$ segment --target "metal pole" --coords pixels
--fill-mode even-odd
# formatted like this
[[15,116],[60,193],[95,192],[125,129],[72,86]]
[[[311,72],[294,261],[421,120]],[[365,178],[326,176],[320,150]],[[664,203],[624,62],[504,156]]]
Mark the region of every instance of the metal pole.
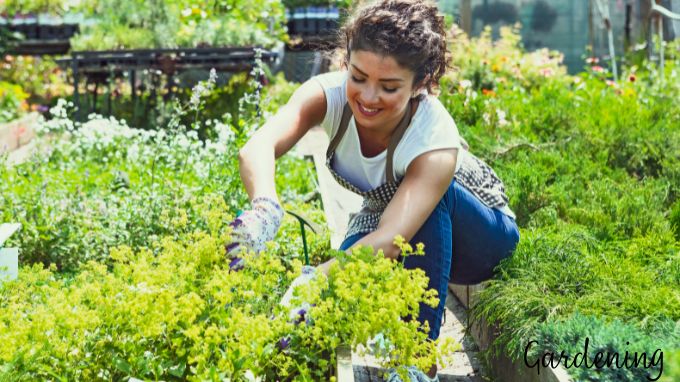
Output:
[[664,67],[665,57],[664,46],[663,21],[663,16],[659,14],[658,19],[658,28],[659,38],[660,50],[659,54],[660,66],[660,75],[661,83],[665,82],[664,81]]
[[589,42],[589,44],[591,48],[591,55],[592,57],[596,57],[596,51],[595,46],[594,35],[595,31],[594,30],[593,11],[593,7],[592,0],[589,0],[588,17]]
[[616,81],[618,81],[618,76],[616,58],[613,37],[613,32],[611,26],[610,20],[608,18],[606,24],[607,25],[608,33],[608,42],[611,59],[611,62],[614,79]]
[[472,21],[471,0],[462,0],[460,4],[460,11],[461,27],[468,36],[472,36]]
[[613,40],[613,34],[610,17],[609,6],[609,0],[595,0],[596,5],[599,13],[603,20],[604,25],[607,30],[608,41],[608,45],[611,62],[612,71],[615,81],[618,81],[618,76],[617,69],[615,52]]
[[632,4],[630,0],[626,2],[625,9],[625,23],[624,32],[625,30],[624,37],[625,35],[624,44],[624,51],[629,51],[631,45],[632,37],[631,39],[632,31]]
[[98,87],[99,83],[96,79],[95,81],[95,85],[94,89],[93,100],[92,111],[95,113],[97,113],[97,105],[98,91]]
[[78,88],[79,82],[78,63],[78,59],[76,54],[74,54],[72,60],[72,67],[74,87],[73,101],[76,108],[76,120],[82,121],[81,114],[79,99],[79,93]]

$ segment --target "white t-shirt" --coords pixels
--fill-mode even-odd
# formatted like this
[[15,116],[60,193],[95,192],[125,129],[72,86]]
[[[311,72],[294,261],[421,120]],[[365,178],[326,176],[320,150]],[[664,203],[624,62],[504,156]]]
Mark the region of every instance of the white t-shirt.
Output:
[[[419,104],[409,126],[395,149],[393,160],[394,179],[398,180],[403,178],[410,163],[421,154],[434,150],[456,148],[463,152],[459,134],[454,121],[446,109],[435,96],[428,95]],[[386,150],[373,157],[365,157],[362,152],[354,118],[351,117],[347,130],[336,149],[332,166],[337,173],[362,191],[368,191],[386,183]],[[348,72],[338,71],[318,75],[313,78],[321,84],[326,96],[327,106],[326,116],[321,124],[331,140],[339,128],[344,106],[347,102],[346,87]],[[458,171],[460,161],[456,162]]]

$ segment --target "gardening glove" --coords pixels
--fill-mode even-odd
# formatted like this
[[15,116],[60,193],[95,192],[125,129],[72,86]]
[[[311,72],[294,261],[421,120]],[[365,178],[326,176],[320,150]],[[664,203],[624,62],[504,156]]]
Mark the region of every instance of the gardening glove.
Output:
[[274,238],[281,224],[284,212],[282,208],[275,200],[265,197],[257,197],[251,203],[252,209],[245,211],[241,214],[229,224],[232,228],[232,242],[225,247],[228,258],[234,258],[232,262],[239,259],[235,257],[239,252],[251,250],[257,252],[262,251],[265,247],[265,242],[270,241]]
[[[293,281],[280,302],[280,305],[287,308],[290,308],[291,302],[295,288],[309,283],[313,280],[320,276],[321,272],[317,272],[317,268],[310,266],[303,266],[301,275],[296,278]],[[306,320],[306,315],[311,307],[310,303],[304,302],[302,304],[290,310],[289,315],[290,320],[296,323],[299,323]]]
[[373,356],[377,358],[388,358],[390,353],[394,348],[390,340],[386,338],[382,332],[380,332],[374,337],[370,339],[367,343],[369,349],[369,353]]

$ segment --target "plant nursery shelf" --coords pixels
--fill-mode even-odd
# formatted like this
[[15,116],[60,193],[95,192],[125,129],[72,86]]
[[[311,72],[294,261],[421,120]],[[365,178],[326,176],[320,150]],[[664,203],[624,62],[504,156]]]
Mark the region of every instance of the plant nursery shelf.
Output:
[[[86,86],[91,83],[95,84],[93,99],[96,106],[97,85],[110,83],[111,79],[127,75],[134,90],[137,71],[150,71],[167,76],[169,80],[174,76],[185,71],[201,69],[207,70],[214,69],[219,72],[238,72],[249,71],[255,64],[258,47],[244,47],[156,49],[111,50],[99,51],[77,51],[71,52],[71,56],[57,60],[58,64],[64,68],[71,68],[74,88],[73,101],[78,111],[78,118],[82,120],[84,116],[80,104],[79,83],[83,76],[86,80]],[[280,57],[276,51],[262,50],[260,58],[264,63],[273,63]],[[136,95],[134,91],[131,98],[135,99]]]
[[[70,57],[58,60],[59,64],[81,72],[103,72],[133,70],[156,69],[170,75],[183,70],[198,68],[212,68],[223,71],[240,71],[250,69],[254,63],[256,47],[233,47],[231,48],[190,48],[168,49],[143,49],[96,51],[82,51],[72,52]],[[279,55],[274,51],[263,51],[262,60],[266,62],[274,62]]]
[[337,36],[333,35],[307,36],[299,35],[292,35],[286,46],[286,51],[311,51],[326,50],[334,48],[337,46],[338,40]]
[[66,54],[70,48],[70,44],[69,40],[52,39],[54,40],[26,40],[22,41],[10,49],[9,53],[13,55],[29,55],[33,56],[38,55],[57,55]]

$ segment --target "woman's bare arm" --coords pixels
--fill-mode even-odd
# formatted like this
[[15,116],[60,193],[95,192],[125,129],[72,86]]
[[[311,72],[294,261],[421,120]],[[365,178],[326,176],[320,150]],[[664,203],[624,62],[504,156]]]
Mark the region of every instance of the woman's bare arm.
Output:
[[[416,233],[420,229],[441,199],[452,181],[456,165],[457,149],[443,149],[428,152],[419,156],[411,162],[404,178],[393,198],[383,213],[377,229],[363,237],[352,246],[369,245],[373,247],[376,252],[382,248],[385,257],[395,259],[400,255],[399,248],[393,244],[395,236],[402,235],[409,242]],[[326,274],[333,260],[323,264],[319,268]]]
[[274,180],[275,168],[275,160],[292,148],[310,128],[321,123],[326,115],[326,99],[322,86],[315,80],[308,80],[296,90],[287,103],[259,129],[255,133],[239,152],[239,166],[241,178],[251,201],[257,197],[267,197],[278,201]]

